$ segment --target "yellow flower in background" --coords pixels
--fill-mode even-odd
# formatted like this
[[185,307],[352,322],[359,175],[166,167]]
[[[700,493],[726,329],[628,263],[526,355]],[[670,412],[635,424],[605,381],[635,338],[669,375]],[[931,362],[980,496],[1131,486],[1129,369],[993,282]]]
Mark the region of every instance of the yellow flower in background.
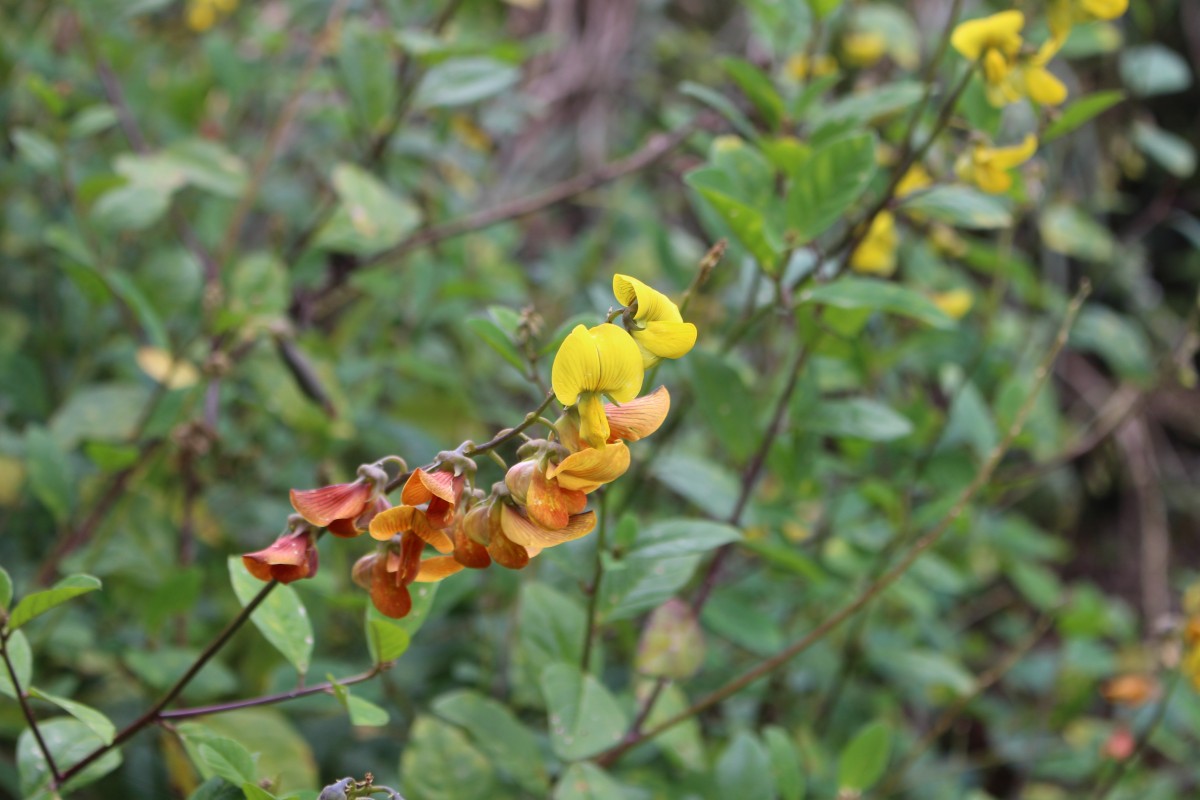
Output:
[[916,163],[909,168],[896,186],[895,197],[901,198],[927,187],[933,184],[933,178],[921,163]]
[[802,54],[796,54],[789,58],[784,67],[785,74],[794,80],[801,81],[810,78],[818,78],[832,74],[837,71],[837,61],[829,55],[821,54],[810,60],[809,56]]
[[1008,191],[1014,182],[1009,171],[1029,160],[1037,150],[1037,138],[1030,133],[1020,145],[995,148],[979,142],[968,152],[961,155],[956,165],[956,172],[961,179],[975,185],[985,192],[997,194]]
[[1068,91],[1063,82],[1047,70],[1046,66],[1060,48],[1063,40],[1055,38],[1045,43],[1035,55],[1021,63],[1016,73],[1020,82],[1018,91],[1040,105],[1059,105],[1066,99]]
[[1024,25],[1024,16],[1020,11],[1010,10],[986,17],[961,23],[954,30],[951,37],[951,46],[967,59],[980,64],[988,90],[989,100],[998,105],[1015,101],[1020,98],[1009,80],[1022,44],[1021,31]]
[[1065,39],[1074,23],[1100,20],[1113,20],[1123,15],[1128,10],[1128,0],[1051,0],[1047,13],[1047,20],[1053,37],[1060,40]]
[[884,211],[876,215],[863,240],[854,250],[849,261],[852,270],[860,273],[877,275],[885,277],[892,275],[896,268],[896,252],[898,244],[898,238],[895,228],[895,219],[891,213]]
[[693,348],[697,335],[696,325],[683,321],[679,309],[666,295],[627,275],[615,274],[613,280],[613,291],[617,300],[626,307],[632,307],[636,302],[636,310],[633,316],[634,327],[631,334],[641,353],[643,367],[647,369],[657,364],[660,360],[680,358]]
[[846,63],[855,67],[868,67],[879,61],[887,51],[887,41],[882,34],[875,32],[852,32],[841,39],[841,47]]
[[958,320],[964,317],[971,309],[974,303],[974,297],[970,290],[959,288],[933,294],[931,300],[942,312],[953,319]]
[[189,0],[185,15],[186,22],[189,28],[198,33],[207,32],[217,21],[219,16],[228,14],[236,9],[239,0]]
[[605,323],[589,329],[578,324],[562,343],[553,361],[551,381],[556,398],[565,406],[578,405],[580,420],[580,437],[594,448],[604,448],[611,431],[604,409],[603,395],[608,395],[615,403],[626,403],[636,398],[641,389],[644,376],[641,351],[631,335],[618,325]]

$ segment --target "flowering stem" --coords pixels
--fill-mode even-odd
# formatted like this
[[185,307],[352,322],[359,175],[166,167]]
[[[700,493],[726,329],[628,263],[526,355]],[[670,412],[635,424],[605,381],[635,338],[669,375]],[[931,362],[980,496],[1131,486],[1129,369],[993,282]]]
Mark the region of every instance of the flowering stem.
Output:
[[1090,284],[1085,282],[1070,303],[1053,343],[1035,372],[1033,385],[1016,414],[1004,437],[993,449],[973,479],[961,492],[953,505],[928,532],[918,539],[900,560],[848,603],[826,618],[799,640],[706,695],[688,708],[644,732],[632,732],[625,739],[596,758],[597,763],[604,766],[610,765],[635,746],[662,733],[717,704],[779,668],[823,638],[856,614],[903,576],[922,555],[936,544],[965,511],[975,496],[987,485],[999,464],[1023,429],[1050,374],[1052,365],[1065,345],[1070,330],[1090,290]]
[[603,577],[603,559],[605,548],[607,513],[607,492],[601,487],[599,502],[599,508],[596,543],[596,550],[593,577],[589,589],[589,597],[586,629],[581,661],[581,670],[586,673],[590,662],[597,621],[601,582]]
[[527,429],[536,423],[554,400],[553,392],[548,392],[540,405],[534,411],[527,413],[521,424],[514,428],[505,429],[489,440],[479,445],[471,443],[461,449],[464,456],[472,456],[485,453],[498,447],[518,437]]
[[272,580],[257,593],[202,652],[188,669],[164,695],[149,709],[119,732],[110,743],[98,747],[81,760],[64,771],[55,781],[55,787],[59,786],[113,749],[119,746],[142,729],[164,717],[164,708],[175,700],[208,662],[246,622],[257,607],[266,599],[279,582]]
[[28,725],[45,759],[52,776],[54,786],[61,785],[64,778],[57,765],[49,748],[42,735],[36,719],[28,702],[28,697],[19,680],[8,650],[9,631],[0,636],[0,656],[3,660],[16,698]]

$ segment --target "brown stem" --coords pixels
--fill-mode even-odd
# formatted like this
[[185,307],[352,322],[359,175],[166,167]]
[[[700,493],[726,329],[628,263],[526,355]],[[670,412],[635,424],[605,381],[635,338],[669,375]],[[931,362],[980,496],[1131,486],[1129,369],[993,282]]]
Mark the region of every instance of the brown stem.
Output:
[[[164,720],[179,720],[259,706],[273,704],[311,695],[330,692],[334,688],[335,683],[327,681],[321,683],[272,694],[215,704],[162,711],[157,718]],[[387,662],[355,675],[335,682],[337,686],[350,686],[370,680],[393,666],[395,662]]]
[[635,737],[629,737],[600,755],[596,760],[600,765],[610,765],[635,746],[654,737],[722,701],[775,670],[809,648],[854,615],[903,576],[923,554],[935,545],[965,511],[976,494],[987,484],[1000,462],[1022,430],[1049,375],[1054,361],[1065,345],[1069,331],[1091,287],[1085,283],[1069,304],[1053,344],[1035,372],[1033,387],[1023,402],[1005,436],[995,447],[970,483],[962,490],[954,504],[928,532],[918,539],[900,561],[848,603],[820,623],[806,636],[705,696],[688,708]]
[[43,737],[37,721],[28,702],[27,695],[21,685],[10,656],[7,644],[12,632],[6,632],[0,639],[0,656],[3,660],[22,713],[46,761],[52,777],[52,785],[56,787],[60,785],[65,778],[60,771],[48,746]]
[[225,627],[167,692],[144,713],[120,731],[109,744],[99,747],[62,773],[59,785],[69,779],[149,725],[160,719],[166,706],[173,702],[208,662],[242,626],[250,617],[253,612],[268,596],[279,582],[272,580],[263,587]]

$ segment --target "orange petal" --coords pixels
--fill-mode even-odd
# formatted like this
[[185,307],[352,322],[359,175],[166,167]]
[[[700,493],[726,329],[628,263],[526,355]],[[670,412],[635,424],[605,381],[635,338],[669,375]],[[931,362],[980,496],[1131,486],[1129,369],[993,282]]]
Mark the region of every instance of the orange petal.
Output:
[[454,538],[454,549],[453,558],[463,566],[474,569],[483,569],[490,566],[491,559],[485,546],[475,541],[469,537],[465,529],[465,520],[456,527]]
[[357,480],[352,483],[332,485],[310,490],[290,490],[290,497],[293,507],[309,522],[320,527],[328,526],[334,520],[355,518],[361,514],[370,501],[374,489],[366,481]]
[[582,537],[594,529],[596,520],[594,512],[589,512],[572,517],[567,526],[557,531],[550,531],[543,529],[508,505],[503,507],[501,524],[505,536],[514,543],[528,547],[544,548],[554,546]]
[[465,516],[461,524],[461,530],[468,538],[476,543],[486,547],[490,540],[490,515],[492,507],[490,503],[475,505]]
[[356,561],[352,568],[352,579],[354,583],[365,589],[371,589],[372,577],[376,562],[379,557],[379,553],[371,553],[362,557]]
[[570,455],[557,465],[551,465],[547,470],[547,477],[556,479],[561,488],[589,493],[621,476],[629,468],[630,458],[628,449],[624,443],[619,441],[600,450],[593,448],[584,449]]
[[537,466],[533,460],[520,461],[508,469],[505,476],[505,484],[514,499],[519,503],[523,504],[527,502],[527,495],[531,485],[533,474],[536,470]]
[[379,612],[391,618],[402,618],[411,611],[412,599],[406,584],[401,576],[387,571],[385,559],[377,559],[372,572],[370,595],[373,604]]
[[609,443],[619,440],[636,441],[653,433],[661,426],[669,411],[670,405],[670,396],[665,386],[661,386],[654,392],[621,405],[605,404],[604,410],[609,422],[610,430]]
[[419,468],[411,474],[402,491],[401,499],[404,504],[415,505],[428,502],[436,496],[450,504],[456,504],[462,490],[463,476],[456,476],[451,472],[446,471],[428,472]]
[[[527,494],[526,515],[539,526],[548,530],[560,530],[568,524],[570,517],[569,506],[573,504],[564,490],[546,478],[542,470],[534,469],[531,474],[530,486]],[[583,496],[579,491],[574,493]],[[586,505],[586,496],[583,501]]]
[[414,523],[414,518],[422,512],[410,505],[400,505],[381,512],[372,519],[368,529],[371,536],[379,541],[389,541],[394,535],[412,530]]
[[412,532],[425,542],[433,546],[439,553],[446,554],[453,552],[453,541],[445,532],[433,526],[423,512],[417,510],[413,520]]
[[277,580],[283,584],[314,576],[318,568],[318,556],[314,539],[310,531],[306,529],[300,533],[288,533],[281,536],[268,548],[242,556],[243,563],[253,576],[263,581]]
[[515,570],[523,569],[529,563],[531,556],[528,549],[509,540],[501,533],[497,532],[491,538],[487,551],[490,557],[498,564],[508,569]]
[[422,561],[415,579],[416,582],[435,582],[443,579],[462,570],[464,566],[454,558],[450,556],[437,556]]

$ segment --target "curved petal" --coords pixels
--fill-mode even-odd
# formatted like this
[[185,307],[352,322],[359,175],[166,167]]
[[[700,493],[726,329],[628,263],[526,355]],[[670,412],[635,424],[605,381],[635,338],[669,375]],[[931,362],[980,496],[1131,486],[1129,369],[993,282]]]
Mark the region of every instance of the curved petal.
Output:
[[1128,8],[1128,0],[1081,0],[1082,8],[1091,15],[1099,19],[1110,20],[1122,16]]
[[568,524],[570,517],[570,506],[577,504],[570,495],[578,495],[583,498],[582,493],[563,489],[549,480],[541,470],[534,470],[527,496],[526,513],[537,525],[549,530],[560,530]]
[[491,538],[487,551],[493,561],[503,567],[512,570],[522,569],[529,564],[531,556],[528,549],[509,540],[501,533],[496,533]]
[[363,480],[357,480],[351,483],[331,485],[310,490],[290,490],[290,500],[295,510],[309,522],[320,527],[324,527],[336,519],[352,519],[361,514],[371,499],[373,489],[369,483]]
[[483,569],[490,566],[491,560],[485,546],[473,540],[467,533],[464,520],[463,524],[456,526],[454,537],[454,547],[453,558],[464,567],[475,569]]
[[581,395],[578,406],[580,418],[580,437],[587,442],[590,448],[603,449],[610,436],[610,428],[601,397],[596,393],[591,392]]
[[1021,42],[1020,32],[1024,24],[1024,16],[1021,11],[1009,10],[983,18],[966,21],[958,25],[954,30],[951,37],[951,46],[969,60],[977,60],[988,48],[997,48],[1012,56],[1019,50]]
[[414,581],[422,583],[439,581],[462,570],[465,566],[450,556],[437,556],[422,561]]
[[510,506],[504,506],[501,525],[505,535],[513,543],[529,547],[545,548],[555,546],[582,537],[594,529],[596,520],[594,511],[574,516],[567,526],[557,531],[548,531],[537,525]]
[[398,573],[389,573],[386,569],[386,559],[378,559],[372,569],[370,596],[373,604],[380,613],[391,618],[402,618],[411,611],[412,601],[407,585]]
[[1029,160],[1036,152],[1038,144],[1036,136],[1028,134],[1020,145],[990,149],[986,151],[989,165],[1000,170],[1009,170]]
[[600,379],[600,359],[595,343],[587,328],[581,324],[576,326],[564,340],[555,357],[552,367],[551,381],[555,395],[559,402],[566,406],[573,405],[581,392],[594,390]]
[[637,397],[641,390],[644,377],[641,352],[633,338],[621,327],[611,324],[602,324],[591,329],[599,362],[599,379],[594,387],[589,387],[594,391],[610,395],[617,403],[627,402]]
[[413,530],[415,516],[421,514],[420,510],[410,505],[401,505],[380,512],[371,520],[368,530],[372,537],[381,541],[389,541],[394,535]]
[[641,347],[660,358],[675,359],[687,354],[694,346],[697,336],[697,329],[693,323],[679,322],[661,322],[656,321],[647,323],[645,329],[633,332],[634,339]]
[[443,530],[434,527],[424,513],[418,511],[413,520],[412,533],[435,548],[439,553],[448,554],[453,551],[453,541]]
[[624,305],[629,307],[635,299],[638,306],[633,318],[639,321],[657,321],[682,322],[682,317],[677,306],[664,294],[636,279],[626,275],[616,274],[613,279],[613,289],[615,297]]
[[1031,66],[1024,71],[1024,77],[1026,94],[1035,102],[1041,105],[1048,106],[1058,105],[1064,102],[1068,95],[1068,90],[1064,83],[1043,67],[1037,66]]
[[620,405],[606,404],[604,410],[610,429],[609,442],[621,439],[628,441],[636,441],[652,434],[661,426],[669,411],[670,405],[670,396],[665,386],[661,386],[653,392]]
[[462,489],[462,476],[455,476],[452,472],[443,470],[430,473],[418,467],[411,474],[402,491],[401,502],[413,506],[428,502],[435,497],[452,504],[456,503]]
[[974,181],[979,188],[985,192],[999,194],[1007,191],[1013,186],[1013,179],[1006,171],[997,169],[989,165],[975,170],[973,176]]
[[589,493],[621,476],[628,469],[630,462],[629,450],[623,442],[618,441],[601,450],[590,448],[569,455],[558,464],[548,466],[546,474],[548,478],[554,478],[561,488]]

